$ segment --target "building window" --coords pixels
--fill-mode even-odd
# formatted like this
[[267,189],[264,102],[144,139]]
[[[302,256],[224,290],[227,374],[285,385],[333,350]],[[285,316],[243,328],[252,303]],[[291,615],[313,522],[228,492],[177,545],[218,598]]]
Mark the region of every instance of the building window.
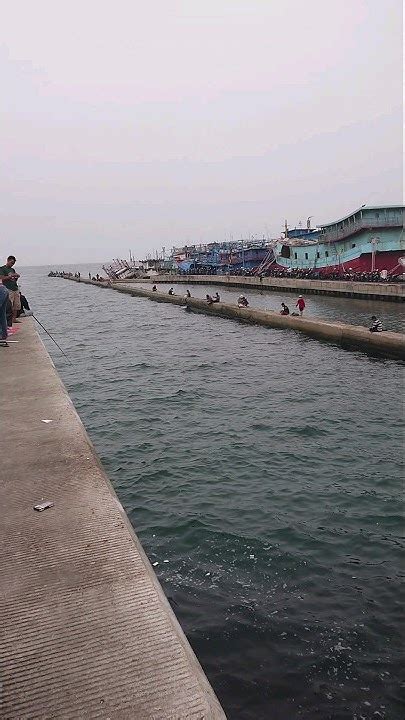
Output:
[[352,249],[356,247],[356,244],[354,243],[352,243]]
[[308,259],[308,253],[305,253],[305,259]]
[[294,256],[296,260],[297,258],[297,254],[295,251]]
[[317,252],[317,257],[319,260],[320,256],[320,252]]
[[327,251],[325,251],[325,257],[328,257],[329,256],[329,252]]

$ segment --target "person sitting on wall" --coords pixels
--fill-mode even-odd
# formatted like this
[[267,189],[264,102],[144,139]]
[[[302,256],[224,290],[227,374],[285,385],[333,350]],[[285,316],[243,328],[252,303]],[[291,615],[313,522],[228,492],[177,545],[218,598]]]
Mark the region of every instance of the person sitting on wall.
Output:
[[220,301],[220,297],[218,292],[216,292],[213,298],[213,302],[215,303],[219,303]]
[[173,296],[174,294],[174,289],[171,287],[168,292],[169,295]]
[[284,305],[286,304],[282,302],[281,305],[282,308],[280,312],[281,315],[289,315],[289,310],[288,306]]
[[21,314],[22,315],[26,314],[26,310],[30,314],[31,312],[29,304],[27,299],[21,292],[20,295],[20,309],[17,315],[19,318]]
[[249,304],[247,299],[244,295],[240,295],[238,299],[238,307],[241,308],[248,307]]
[[188,288],[186,291],[185,297],[189,298],[191,297],[191,293]]
[[206,295],[206,301],[208,305],[213,304],[214,301],[211,295],[207,294]]
[[157,290],[157,286],[155,285],[153,285],[152,290],[152,292],[156,292]]
[[372,324],[370,328],[369,327],[370,332],[382,332],[383,330],[383,326],[381,320],[377,319],[377,317],[373,315],[371,318],[372,322]]

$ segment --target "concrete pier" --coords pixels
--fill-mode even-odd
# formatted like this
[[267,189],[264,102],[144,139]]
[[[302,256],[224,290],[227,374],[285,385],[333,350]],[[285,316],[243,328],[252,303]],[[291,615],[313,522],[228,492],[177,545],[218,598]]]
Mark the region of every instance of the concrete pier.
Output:
[[[0,716],[6,720],[90,719],[119,720],[195,720],[222,719],[226,717],[169,605],[150,564],[100,464],[82,424],[30,319],[26,318],[13,338],[19,342],[0,349],[0,366],[3,383],[2,404],[0,501],[3,514],[0,529],[0,664]],[[40,513],[32,507],[42,501],[52,501],[54,506]]]
[[405,283],[380,283],[322,280],[310,280],[294,278],[264,277],[266,278],[234,276],[185,275],[162,275],[144,280],[133,280],[129,282],[171,283],[169,284],[180,283],[202,285],[216,285],[224,287],[238,287],[271,291],[327,295],[365,299],[383,300],[397,302],[405,301]]
[[335,323],[306,317],[283,316],[276,312],[262,310],[251,308],[238,308],[237,304],[217,303],[208,305],[204,299],[191,297],[185,301],[183,296],[151,291],[140,287],[137,283],[129,282],[112,283],[108,282],[100,283],[87,280],[79,281],[103,288],[110,288],[122,293],[129,294],[133,296],[147,298],[156,302],[164,302],[183,306],[187,303],[191,310],[247,322],[273,328],[281,328],[294,330],[314,338],[334,343],[348,349],[358,349],[377,356],[396,359],[405,359],[405,334],[392,332],[371,333],[368,328],[341,323]]

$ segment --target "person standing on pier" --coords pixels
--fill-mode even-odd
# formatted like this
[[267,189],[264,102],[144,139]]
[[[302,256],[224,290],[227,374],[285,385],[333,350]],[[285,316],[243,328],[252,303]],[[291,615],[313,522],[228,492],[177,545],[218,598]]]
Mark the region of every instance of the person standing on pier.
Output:
[[15,256],[9,255],[5,266],[0,267],[0,279],[5,287],[7,288],[9,297],[12,307],[12,323],[21,322],[17,320],[17,314],[21,308],[20,298],[20,294],[17,283],[20,276],[13,267],[16,261]]
[[296,307],[298,307],[300,315],[301,317],[302,315],[306,305],[305,306],[305,301],[302,295],[301,294],[298,298],[296,305]]
[[9,299],[7,288],[0,284],[0,345],[4,347],[8,347],[7,338],[8,334],[6,310]]

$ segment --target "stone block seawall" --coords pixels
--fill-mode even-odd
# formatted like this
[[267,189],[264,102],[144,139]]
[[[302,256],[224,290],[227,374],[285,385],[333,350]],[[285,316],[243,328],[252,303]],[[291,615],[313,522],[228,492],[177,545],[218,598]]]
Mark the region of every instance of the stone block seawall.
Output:
[[205,300],[191,297],[186,300],[180,295],[170,295],[156,291],[147,290],[132,282],[122,282],[114,283],[106,282],[100,283],[87,280],[80,280],[83,282],[138,297],[144,297],[156,302],[164,302],[183,306],[187,303],[190,310],[251,323],[273,328],[294,330],[317,339],[331,342],[349,349],[359,349],[368,353],[384,357],[396,359],[405,359],[405,334],[392,332],[371,333],[366,327],[317,320],[306,317],[283,316],[276,312],[262,310],[250,308],[240,308],[236,305],[224,303],[207,304]]

